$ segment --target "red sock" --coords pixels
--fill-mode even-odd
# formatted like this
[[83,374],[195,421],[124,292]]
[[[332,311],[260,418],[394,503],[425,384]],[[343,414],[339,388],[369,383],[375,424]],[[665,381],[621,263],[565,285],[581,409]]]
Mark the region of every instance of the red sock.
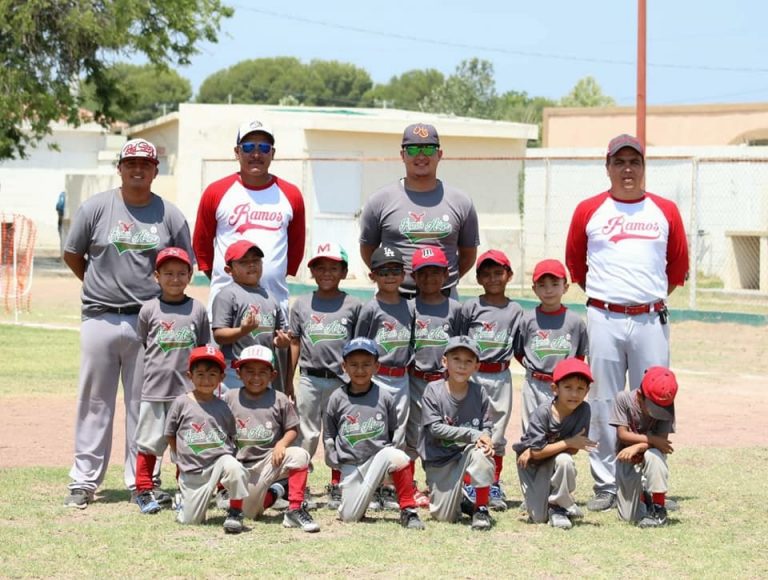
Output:
[[341,478],[341,474],[340,470],[335,469],[331,469],[331,484],[334,485],[339,485],[340,483]]
[[137,494],[146,491],[151,491],[154,487],[152,475],[154,470],[157,458],[153,455],[140,452],[137,454],[136,469],[136,476],[135,483]]
[[416,506],[414,495],[415,487],[413,484],[413,479],[409,465],[401,469],[390,474],[395,487],[400,509],[412,508]]
[[274,504],[276,500],[275,495],[271,490],[268,490],[265,495],[263,503],[263,508],[266,509],[270,507]]
[[500,476],[503,468],[503,464],[504,456],[500,455],[495,455],[494,458],[495,465],[494,484],[498,484],[500,480]]
[[308,468],[299,469],[289,470],[288,475],[288,494],[289,510],[300,509],[304,501],[305,492],[308,475]]
[[243,499],[230,499],[229,501],[229,505],[231,509],[237,509],[241,511],[242,511],[243,505]]
[[470,485],[471,483],[471,479],[468,473],[465,473],[463,477],[463,483],[466,485]]
[[216,488],[217,492],[221,491],[221,490],[225,489],[222,483],[220,482],[218,482]]
[[489,500],[490,488],[491,487],[487,486],[482,487],[475,487],[476,497],[475,504],[476,508],[483,507],[487,507]]
[[666,493],[652,493],[652,503],[663,507],[665,506],[665,499]]

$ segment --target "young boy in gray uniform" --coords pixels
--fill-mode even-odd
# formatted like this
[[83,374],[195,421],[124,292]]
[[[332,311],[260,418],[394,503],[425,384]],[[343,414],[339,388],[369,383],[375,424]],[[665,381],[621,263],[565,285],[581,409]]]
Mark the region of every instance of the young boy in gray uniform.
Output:
[[552,371],[561,360],[572,357],[584,360],[588,350],[588,343],[586,323],[577,314],[563,306],[562,297],[568,289],[567,276],[564,265],[559,260],[547,259],[536,264],[533,274],[533,290],[541,303],[533,310],[525,312],[521,320],[517,343],[515,347],[515,356],[525,369],[526,373],[522,388],[522,429],[526,432],[531,414],[541,405],[552,401],[554,397],[551,386],[553,382]]
[[[331,394],[345,382],[346,376],[341,365],[343,346],[353,337],[361,307],[360,301],[339,289],[339,282],[347,276],[348,258],[345,250],[338,243],[324,242],[318,245],[308,265],[318,288],[311,294],[298,297],[294,303],[290,315],[291,347],[291,381],[297,365],[301,372],[295,398],[300,421],[300,444],[313,458],[320,440],[323,414]],[[330,509],[337,509],[339,470],[332,470],[331,481],[328,487]],[[309,509],[315,508],[308,492],[307,500]]]
[[[412,269],[418,292],[414,302],[415,311],[413,361],[409,369],[410,409],[406,432],[406,451],[412,459],[411,468],[415,476],[415,459],[418,455],[418,447],[422,421],[422,397],[428,383],[445,378],[444,349],[450,337],[461,335],[462,328],[461,303],[444,295],[442,288],[448,276],[448,261],[442,249],[436,246],[423,246],[413,253]],[[429,499],[427,495],[416,488],[416,482],[414,477],[414,492],[418,507],[429,507]]]
[[[490,402],[490,415],[493,422],[493,436],[495,469],[494,482],[491,487],[489,505],[493,510],[502,511],[507,509],[504,493],[500,485],[500,480],[507,441],[505,433],[511,414],[513,398],[512,378],[509,369],[523,311],[519,305],[505,297],[506,287],[513,275],[510,261],[504,253],[498,250],[489,250],[478,258],[476,266],[477,281],[484,288],[484,294],[467,300],[462,307],[463,333],[476,341],[480,350],[480,367],[472,379],[484,388]],[[469,487],[467,491],[471,498],[473,490]]]
[[[449,339],[444,351],[443,362],[448,374],[447,378],[429,382],[422,399],[422,429],[419,442],[419,451],[424,464],[430,489],[430,513],[436,520],[453,522],[457,521],[461,512],[472,513],[472,530],[489,530],[492,524],[488,509],[489,489],[494,477],[493,446],[491,435],[493,426],[489,414],[489,400],[483,388],[470,379],[478,369],[480,352],[476,342],[465,336],[456,336]],[[462,501],[464,482],[475,488],[474,506]]]
[[378,364],[378,348],[373,340],[359,336],[346,344],[343,350],[343,364],[350,381],[331,395],[324,416],[324,441],[326,464],[342,473],[341,487],[342,495],[338,510],[341,521],[359,521],[377,494],[377,490],[386,476],[392,476],[399,499],[400,524],[407,529],[424,529],[415,507],[408,455],[393,445],[393,436],[397,426],[397,408],[392,394],[372,380]]
[[617,428],[617,460],[616,464],[617,502],[619,515],[623,520],[637,523],[638,527],[647,528],[665,526],[667,522],[666,494],[668,489],[669,473],[666,456],[674,451],[668,435],[673,432],[675,415],[674,402],[678,388],[675,374],[667,368],[658,366],[647,369],[639,388],[632,391],[622,391],[617,394],[610,423]]
[[275,503],[276,497],[269,487],[280,479],[288,477],[288,510],[284,513],[283,527],[297,527],[308,533],[318,532],[320,528],[305,509],[303,503],[308,473],[309,455],[303,448],[291,446],[298,434],[299,420],[293,405],[286,395],[269,387],[277,373],[274,367],[274,355],[272,350],[262,345],[253,345],[241,350],[240,358],[233,363],[243,384],[242,388],[228,391],[222,398],[229,406],[235,418],[237,431],[235,441],[238,449],[236,458],[249,470],[249,494],[242,505],[245,517],[256,518]]
[[162,456],[167,446],[164,430],[166,417],[171,404],[176,397],[189,391],[192,387],[187,374],[189,354],[193,348],[207,344],[210,340],[210,329],[205,305],[186,295],[185,290],[192,277],[192,264],[187,252],[180,248],[172,247],[161,250],[156,260],[155,276],[161,289],[161,296],[145,302],[138,315],[137,333],[144,346],[144,377],[138,421],[135,437],[137,448],[136,479],[136,503],[143,514],[157,513],[161,508],[161,504],[170,503],[170,495],[159,489],[159,480],[152,480],[158,458]]
[[575,358],[568,358],[559,362],[553,371],[553,382],[552,387],[555,397],[552,402],[545,402],[534,411],[521,440],[512,446],[517,455],[518,474],[529,518],[532,523],[542,523],[548,520],[551,526],[562,529],[570,529],[572,525],[571,518],[582,517],[582,513],[576,504],[573,495],[576,488],[576,471],[573,455],[580,450],[590,451],[596,448],[596,443],[588,438],[590,418],[590,406],[585,400],[593,379],[589,367],[585,362]]
[[207,508],[219,481],[229,493],[229,510],[223,525],[226,533],[240,533],[243,529],[243,498],[248,497],[248,472],[235,457],[235,419],[226,403],[213,394],[221,383],[226,365],[224,357],[220,350],[210,345],[193,349],[189,361],[189,376],[194,388],[192,392],[178,396],[171,405],[165,425],[165,434],[179,473],[178,478],[181,505],[177,507],[177,521],[182,524],[199,524],[205,521]]
[[[262,261],[264,254],[256,244],[247,240],[239,240],[228,247],[225,253],[225,272],[232,276],[232,282],[221,289],[214,298],[212,305],[212,325],[214,338],[221,347],[228,361],[233,362],[239,358],[242,350],[252,345],[261,345],[271,349],[275,347],[284,348],[290,346],[290,339],[285,331],[286,324],[279,304],[260,283],[263,268]],[[236,372],[227,372],[224,383],[228,388],[239,388],[242,384]],[[293,391],[292,385],[283,385],[279,380],[279,373],[274,387],[292,397]]]

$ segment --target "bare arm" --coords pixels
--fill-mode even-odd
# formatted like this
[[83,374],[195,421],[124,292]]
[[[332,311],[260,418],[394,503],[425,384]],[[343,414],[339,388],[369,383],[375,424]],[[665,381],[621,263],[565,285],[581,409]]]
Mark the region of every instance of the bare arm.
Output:
[[169,437],[166,437],[168,444],[169,447],[174,454],[176,454],[176,438],[171,436],[167,436]]
[[371,266],[371,258],[372,254],[376,248],[375,246],[360,244],[360,253],[361,257],[368,268],[372,267]]
[[83,281],[86,267],[86,261],[84,256],[77,254],[64,251],[63,256],[63,260],[66,264],[79,280]]
[[583,429],[579,434],[569,438],[548,444],[540,450],[531,450],[530,458],[536,461],[540,461],[556,455],[560,453],[565,452],[584,450],[590,451],[596,448],[597,443],[585,436]]
[[293,442],[297,436],[297,428],[288,429],[280,440],[276,442],[272,452],[272,462],[273,466],[277,467],[281,465],[285,456],[285,451]]
[[477,247],[458,247],[458,260],[459,278],[463,277],[468,272],[474,267],[477,254]]
[[645,449],[637,448],[637,452],[644,451],[651,447],[659,449],[663,453],[667,454],[672,453],[673,449],[670,442],[667,437],[660,435],[648,435],[636,433],[631,431],[625,426],[617,426],[617,437],[621,443],[627,446],[634,446],[640,444],[645,445]]

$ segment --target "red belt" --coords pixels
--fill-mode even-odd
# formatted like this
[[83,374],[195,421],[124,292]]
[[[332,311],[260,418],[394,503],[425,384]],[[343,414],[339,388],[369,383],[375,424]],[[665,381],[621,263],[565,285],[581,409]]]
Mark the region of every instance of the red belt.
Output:
[[553,382],[553,377],[551,374],[543,373],[536,371],[530,371],[532,377],[537,380],[545,381],[549,382]]
[[406,372],[406,367],[394,367],[379,365],[377,372],[378,375],[394,377],[401,377],[405,376]]
[[446,378],[444,372],[426,371],[420,371],[412,367],[410,370],[411,375],[417,378],[424,380],[428,382]]
[[664,301],[659,301],[654,303],[635,305],[623,305],[611,304],[595,299],[591,298],[587,300],[587,306],[593,306],[600,309],[631,316],[645,314],[652,312],[660,312],[664,307]]
[[504,371],[509,368],[510,364],[507,360],[506,362],[481,362],[479,368],[479,372],[488,373],[496,373]]

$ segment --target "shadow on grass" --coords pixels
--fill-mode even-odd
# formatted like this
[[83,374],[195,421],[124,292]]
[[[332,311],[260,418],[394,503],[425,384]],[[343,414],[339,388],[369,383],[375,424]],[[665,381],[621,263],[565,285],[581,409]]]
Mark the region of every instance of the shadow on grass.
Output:
[[95,502],[100,503],[109,504],[124,503],[129,503],[131,500],[131,492],[126,489],[102,489],[97,493]]

